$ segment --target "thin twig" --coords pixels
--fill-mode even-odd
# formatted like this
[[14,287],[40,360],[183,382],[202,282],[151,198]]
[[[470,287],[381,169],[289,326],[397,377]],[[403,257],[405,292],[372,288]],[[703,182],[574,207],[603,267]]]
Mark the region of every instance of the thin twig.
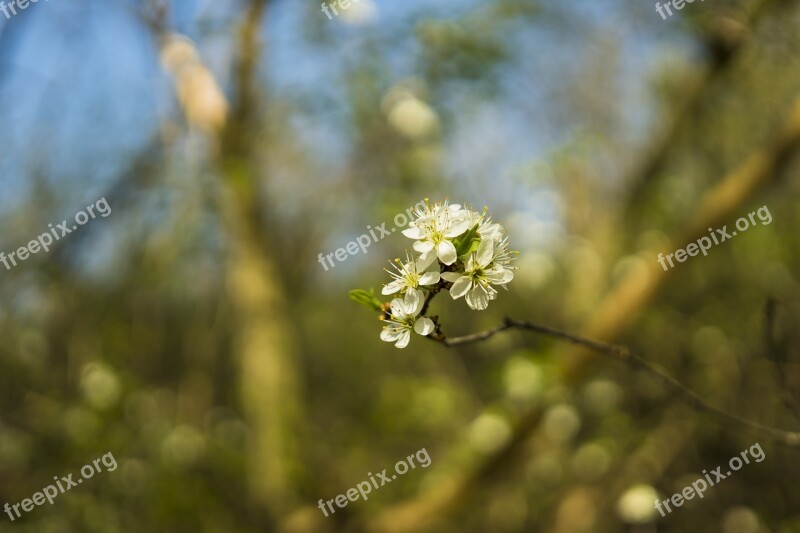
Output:
[[638,370],[642,370],[673,391],[677,393],[690,405],[700,410],[717,415],[768,435],[789,446],[800,446],[800,433],[791,432],[761,424],[741,417],[710,404],[697,394],[657,366],[649,362],[640,356],[630,352],[628,348],[595,340],[565,332],[546,326],[530,322],[506,318],[500,325],[485,331],[460,337],[448,338],[439,330],[429,338],[448,347],[483,341],[503,331],[514,328],[532,331],[589,348],[594,351],[621,361]]

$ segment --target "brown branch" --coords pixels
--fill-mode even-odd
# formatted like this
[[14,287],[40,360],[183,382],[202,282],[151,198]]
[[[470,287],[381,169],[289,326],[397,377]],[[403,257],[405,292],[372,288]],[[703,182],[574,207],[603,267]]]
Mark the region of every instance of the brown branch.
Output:
[[442,287],[442,281],[436,287],[427,294],[424,302],[420,312],[420,316],[424,316],[426,314],[431,301],[438,293]]
[[791,432],[761,424],[726,411],[710,404],[697,394],[674,378],[665,371],[640,356],[633,353],[626,347],[612,344],[565,332],[546,326],[530,322],[506,318],[500,325],[485,331],[460,337],[448,338],[440,333],[431,339],[439,342],[448,347],[483,341],[503,331],[514,328],[528,330],[582,346],[625,363],[634,369],[643,371],[677,394],[690,405],[701,411],[717,415],[770,436],[780,442],[789,446],[800,446],[800,433]]

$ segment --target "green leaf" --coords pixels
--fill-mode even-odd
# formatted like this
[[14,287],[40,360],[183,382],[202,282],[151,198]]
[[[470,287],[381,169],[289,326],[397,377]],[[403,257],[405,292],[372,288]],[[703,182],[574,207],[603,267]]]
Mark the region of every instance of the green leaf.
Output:
[[457,254],[460,258],[474,250],[476,250],[480,242],[480,238],[478,232],[478,223],[471,228],[461,237],[455,240],[454,244],[456,247]]
[[348,292],[348,294],[350,299],[355,302],[369,307],[377,311],[381,311],[381,302],[374,296],[372,288],[368,291],[363,289],[355,289]]
[[467,250],[464,255],[468,255],[478,250],[479,246],[480,246],[481,240],[478,236],[472,240],[470,247]]

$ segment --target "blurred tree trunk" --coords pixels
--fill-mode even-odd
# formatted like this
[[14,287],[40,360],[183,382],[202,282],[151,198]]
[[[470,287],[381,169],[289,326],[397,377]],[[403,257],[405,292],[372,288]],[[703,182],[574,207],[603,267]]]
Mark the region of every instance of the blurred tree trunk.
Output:
[[277,251],[264,229],[265,225],[256,157],[260,112],[255,80],[259,54],[258,31],[267,4],[266,0],[252,0],[249,5],[240,32],[235,76],[236,94],[230,118],[222,134],[221,170],[231,195],[226,197],[223,211],[231,242],[228,282],[231,300],[237,315],[236,347],[239,359],[242,400],[253,434],[249,483],[256,501],[267,505],[274,514],[282,514],[293,499],[292,467],[298,465],[295,426],[300,420],[301,411],[296,366],[296,348],[293,328],[288,316],[287,300],[273,254]]
[[231,246],[227,279],[231,302],[236,314],[235,344],[240,372],[241,397],[249,425],[253,431],[249,473],[251,489],[257,500],[268,505],[275,512],[281,511],[291,496],[291,477],[290,468],[296,453],[294,425],[299,421],[300,407],[297,374],[294,355],[296,351],[293,329],[286,317],[287,302],[273,260],[265,251],[265,245],[259,240],[257,222],[242,209],[240,201],[230,198],[224,210]]
[[214,77],[205,66],[191,42],[178,36],[160,36],[162,61],[175,78],[178,97],[190,126],[207,133],[212,142],[212,160],[222,180],[220,211],[230,246],[226,279],[231,305],[235,315],[234,346],[239,373],[240,396],[251,435],[248,474],[251,494],[257,504],[266,506],[273,515],[285,514],[294,499],[293,474],[298,467],[295,428],[302,414],[297,372],[295,333],[287,312],[288,304],[276,259],[276,246],[267,231],[261,196],[261,174],[257,161],[258,143],[262,142],[259,99],[255,78],[259,57],[258,31],[266,8],[267,0],[253,0],[248,5],[239,33],[230,109]]

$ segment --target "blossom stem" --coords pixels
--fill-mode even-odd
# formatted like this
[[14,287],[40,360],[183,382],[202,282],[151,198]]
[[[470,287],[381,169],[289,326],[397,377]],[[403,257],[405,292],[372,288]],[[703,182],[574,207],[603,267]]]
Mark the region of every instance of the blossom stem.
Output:
[[427,294],[424,302],[419,314],[419,316],[424,316],[427,312],[429,305],[431,301],[442,288],[441,283],[439,283]]
[[448,339],[437,326],[436,332],[427,337],[448,347],[483,341],[507,329],[522,329],[531,331],[586,347],[594,351],[625,363],[634,369],[643,371],[677,394],[688,404],[695,408],[721,417],[765,434],[786,445],[800,448],[800,433],[764,425],[729,412],[710,404],[693,391],[663,370],[640,356],[633,353],[626,347],[612,344],[561,331],[551,327],[526,321],[521,321],[507,318],[496,327],[477,333]]

